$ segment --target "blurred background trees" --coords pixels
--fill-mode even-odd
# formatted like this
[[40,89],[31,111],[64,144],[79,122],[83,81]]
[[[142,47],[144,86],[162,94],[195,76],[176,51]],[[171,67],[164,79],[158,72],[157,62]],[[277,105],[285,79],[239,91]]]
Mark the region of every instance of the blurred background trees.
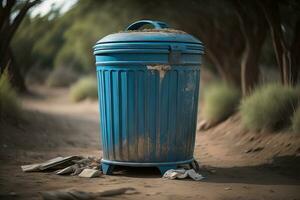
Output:
[[[8,79],[13,87],[21,91],[26,89],[25,78],[27,84],[36,83],[44,83],[49,86],[62,87],[69,86],[77,81],[80,77],[84,77],[84,81],[78,81],[72,88],[74,99],[85,99],[75,90],[90,91],[85,93],[95,98],[95,84],[90,76],[95,70],[93,51],[92,46],[101,38],[112,33],[121,31],[131,23],[141,19],[153,19],[167,22],[173,28],[182,30],[193,35],[201,40],[205,46],[205,51],[203,69],[208,69],[213,75],[222,80],[218,82],[219,86],[214,85],[207,93],[206,109],[204,108],[207,118],[211,118],[214,123],[224,120],[238,109],[240,101],[254,94],[256,89],[270,80],[276,81],[285,87],[295,87],[299,78],[300,58],[300,2],[296,0],[256,0],[252,1],[240,0],[191,0],[187,1],[175,0],[153,0],[149,1],[133,0],[77,0],[73,7],[65,12],[54,6],[46,15],[34,15],[27,10],[41,1],[37,0],[1,0],[0,20],[1,24],[0,46],[1,50],[1,74],[8,68]],[[257,98],[252,98],[259,103],[259,99],[265,98],[269,101],[268,97],[259,96],[269,90],[271,95],[279,93],[283,95],[292,93],[280,93],[284,90],[276,86],[269,89],[257,90]],[[265,105],[285,105],[287,101],[283,99],[281,104],[266,103]],[[91,90],[85,89],[86,85],[91,86]],[[298,104],[293,103],[294,111]],[[251,103],[241,103],[245,105],[254,105]],[[278,117],[284,116],[279,113]],[[299,93],[297,89],[293,92]],[[281,91],[276,92],[276,88]],[[226,84],[224,87],[219,85]],[[253,119],[258,118],[254,115]],[[246,111],[242,113],[250,113]]]
[[75,6],[67,12],[62,14],[55,9],[43,16],[35,16],[27,15],[12,42],[12,49],[15,56],[16,65],[20,67],[23,77],[27,74],[30,68],[53,71],[61,68],[70,69],[83,74],[95,71],[92,48],[96,41],[105,35],[123,30],[131,22],[141,19],[150,18],[168,22],[172,27],[181,29],[199,38],[205,43],[205,66],[214,71],[226,82],[241,88],[241,92],[245,95],[257,85],[260,75],[261,67],[271,67],[278,66],[282,83],[287,84],[296,84],[298,75],[299,61],[297,54],[299,50],[299,13],[299,2],[291,0],[271,1],[251,1],[235,0],[215,1],[193,0],[186,2],[177,0],[173,1],[161,1],[157,0],[147,1],[132,0],[128,1],[120,0],[107,1],[79,0]]

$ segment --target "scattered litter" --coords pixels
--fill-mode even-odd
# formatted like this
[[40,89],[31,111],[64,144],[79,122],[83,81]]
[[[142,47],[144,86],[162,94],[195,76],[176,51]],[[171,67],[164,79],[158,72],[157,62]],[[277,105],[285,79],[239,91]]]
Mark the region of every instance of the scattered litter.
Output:
[[78,175],[79,177],[92,178],[97,177],[101,174],[99,170],[91,169],[85,169]]
[[64,175],[73,173],[76,169],[77,168],[73,165],[68,167],[67,167],[63,169],[57,171],[56,174],[59,175]]
[[29,165],[25,165],[21,166],[22,171],[25,172],[31,172],[40,171],[39,167],[40,167],[41,164],[33,164]]
[[82,157],[76,156],[70,156],[66,157],[57,157],[42,163],[38,163],[34,164],[20,166],[24,172],[32,172],[48,170],[54,170],[63,168],[71,165],[75,163],[73,161],[82,159]]
[[70,156],[66,157],[58,157],[51,160],[45,162],[40,165],[42,166],[38,167],[43,171],[44,170],[52,169],[52,170],[64,168],[64,167],[69,166],[69,165],[74,163],[74,161],[82,159],[82,157],[78,156]]
[[82,172],[85,167],[80,167],[77,165],[75,165],[75,171],[70,175],[74,176],[78,175]]
[[[56,170],[56,175],[68,175],[89,178],[99,177],[101,174],[101,159],[90,157],[86,158],[79,156],[70,156],[66,157],[57,157],[50,160],[44,162],[21,166],[22,172],[37,172],[49,170]],[[165,172],[162,178],[171,179],[183,179],[189,177],[196,181],[206,178],[199,173],[198,173],[200,168],[198,164],[195,160],[191,165],[192,169],[186,169],[182,168],[178,169],[171,169]],[[62,192],[58,190],[57,195],[61,195],[62,198],[66,197],[68,200],[68,195],[72,195],[74,191]],[[54,193],[46,193],[47,198],[51,199],[51,195]]]
[[182,168],[180,169],[171,169],[165,172],[165,175],[164,173],[163,178],[169,179],[173,179],[172,180],[177,178],[179,179],[183,179],[189,176],[191,178],[196,181],[199,181],[205,178],[201,174],[197,173],[194,169],[191,169],[187,170]]
[[101,174],[100,167],[101,164],[100,159],[98,159],[91,157],[86,158],[79,156],[70,156],[66,157],[57,157],[42,163],[38,163],[29,165],[25,165],[21,166],[23,172],[36,172],[50,170],[57,170],[56,173],[58,175],[71,175],[73,176],[78,175],[82,177],[88,177],[90,178],[99,176]]
[[46,192],[42,192],[41,194],[44,200],[90,200],[95,199],[99,197],[106,197],[119,195],[126,194],[135,194],[138,192],[133,188],[117,188],[119,189],[108,190],[100,192],[93,193],[91,192],[86,192],[74,190],[62,190]]

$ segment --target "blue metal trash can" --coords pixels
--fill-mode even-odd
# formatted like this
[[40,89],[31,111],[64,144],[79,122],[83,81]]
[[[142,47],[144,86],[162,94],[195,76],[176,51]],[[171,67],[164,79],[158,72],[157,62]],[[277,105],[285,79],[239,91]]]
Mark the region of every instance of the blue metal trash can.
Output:
[[[141,20],[130,25],[126,31],[109,35],[98,41],[94,47],[94,53],[96,61],[102,142],[103,153],[102,166],[104,174],[111,174],[115,165],[146,167],[154,166],[159,168],[162,173],[171,168],[176,168],[179,164],[192,163],[195,139],[200,72],[200,66],[202,61],[203,47],[202,43],[192,36],[181,31],[169,29],[165,23],[157,21]],[[152,25],[154,29],[138,30],[144,25]]]

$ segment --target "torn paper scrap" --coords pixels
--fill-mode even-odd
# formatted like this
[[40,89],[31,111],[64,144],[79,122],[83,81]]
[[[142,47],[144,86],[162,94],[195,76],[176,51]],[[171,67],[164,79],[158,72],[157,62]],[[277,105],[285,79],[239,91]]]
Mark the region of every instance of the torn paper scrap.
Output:
[[41,163],[29,164],[31,165],[25,165],[21,166],[22,171],[27,172],[31,172],[47,170],[53,170],[60,169],[73,165],[75,160],[79,160],[83,158],[79,156],[69,156],[67,157],[57,157]]
[[21,166],[22,171],[25,172],[33,172],[40,171],[40,169],[39,168],[41,164],[32,164],[28,165],[25,165]]
[[61,169],[68,166],[73,165],[75,160],[79,160],[83,158],[79,156],[68,156],[66,157],[58,157],[45,162],[41,164],[40,168],[41,170],[52,169]]
[[77,176],[81,177],[90,178],[98,177],[101,173],[99,170],[91,169],[85,169]]
[[194,169],[185,170],[187,169],[171,169],[167,171],[166,171],[164,175],[163,174],[163,178],[170,179],[174,179],[178,178],[179,179],[183,179],[187,177],[189,177],[196,181],[199,181],[205,178],[201,174],[197,173]]

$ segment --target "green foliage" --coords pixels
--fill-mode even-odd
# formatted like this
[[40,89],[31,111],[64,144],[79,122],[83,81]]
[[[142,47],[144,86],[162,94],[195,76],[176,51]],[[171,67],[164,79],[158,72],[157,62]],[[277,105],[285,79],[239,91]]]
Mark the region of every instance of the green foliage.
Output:
[[300,106],[298,106],[298,108],[294,113],[292,119],[292,127],[294,132],[299,133],[300,133]]
[[[101,1],[97,0],[78,0],[78,3],[66,13],[60,14],[53,9],[47,16],[38,16],[31,18],[27,16],[19,28],[13,40],[12,47],[17,64],[26,72],[31,67],[49,68],[48,69],[69,67],[84,73],[94,71],[94,64],[93,47],[96,41],[109,34],[121,31],[131,22],[141,19],[155,19],[168,22],[171,27],[177,28],[185,31],[195,36],[211,47],[217,57],[218,62],[224,67],[224,71],[232,77],[238,77],[240,73],[240,57],[244,48],[242,32],[235,30],[240,30],[240,25],[230,2],[213,0],[211,1],[193,1],[187,4],[185,1],[173,0],[162,1],[158,0],[147,1],[133,0],[128,1],[120,0],[105,0]],[[268,65],[272,65],[276,64],[271,40],[269,36],[262,50],[261,63]],[[206,56],[205,62],[217,64],[211,56]],[[289,15],[284,15],[287,22],[291,21]],[[222,52],[222,49],[230,49],[232,50],[227,52]],[[205,66],[212,66],[208,64]]]
[[32,67],[38,65],[44,68],[51,68],[53,65],[53,61],[58,49],[63,45],[62,36],[63,31],[65,30],[60,24],[64,23],[60,21],[58,16],[54,17],[49,21],[49,17],[53,15],[53,11],[47,15],[42,17],[38,16],[31,18],[30,16],[26,16],[13,39],[12,44],[12,48],[16,62],[21,69],[24,74]]
[[225,119],[233,113],[235,112],[240,100],[240,94],[239,90],[235,88],[224,83],[216,83],[209,86],[208,87],[204,93],[204,105],[202,113],[203,113],[203,117],[207,120],[212,123],[217,123]]
[[133,6],[140,3],[134,1],[131,3],[121,0],[109,1],[87,0],[79,0],[77,4],[70,10],[62,15],[59,14],[57,10],[53,10],[45,16],[37,16],[33,18],[27,16],[22,23],[17,32],[13,40],[12,47],[17,63],[21,66],[23,72],[27,72],[29,68],[33,67],[37,65],[41,68],[49,68],[51,69],[61,67],[70,67],[80,72],[90,72],[94,70],[94,57],[92,52],[92,48],[97,41],[108,34],[122,30],[131,22],[140,19],[140,15],[141,11]]
[[241,116],[243,125],[247,128],[251,130],[275,130],[287,126],[288,123],[290,123],[290,119],[299,101],[299,95],[294,88],[287,87],[277,84],[268,84],[270,85],[265,85],[260,88],[256,89],[252,95],[244,99],[240,107]]
[[[44,24],[43,26],[47,25],[45,33],[43,33],[42,37],[38,38],[34,43],[34,45],[32,51],[34,56],[39,60],[38,64],[44,67],[53,68],[54,64],[54,59],[57,55],[58,54],[58,50],[63,47],[64,43],[64,40],[63,35],[70,23],[69,21],[62,20],[62,16],[55,16],[54,18],[50,20],[44,17],[40,19],[38,18],[32,20],[39,20],[44,19]],[[51,14],[48,15],[52,16]]]
[[78,102],[88,98],[89,99],[97,99],[97,83],[95,78],[90,76],[82,78],[71,87],[70,93],[70,97],[72,101]]
[[57,68],[53,70],[48,77],[46,84],[51,87],[64,87],[69,86],[77,80],[78,75],[70,68]]
[[[76,17],[75,21],[67,16],[62,20],[73,20],[70,26],[63,35],[64,40],[64,44],[55,58],[55,67],[59,67],[70,66],[79,71],[89,72],[94,70],[94,59],[92,47],[95,45],[96,41],[109,34],[120,31],[127,25],[129,21],[133,21],[130,18],[134,15],[134,11],[130,13],[130,9],[128,9],[129,4],[124,1],[105,1],[100,3],[96,1],[91,0],[87,1],[79,1],[78,4],[69,14]],[[122,7],[122,9],[118,8]]]
[[6,72],[0,76],[0,119],[3,119],[7,117],[15,117],[19,114],[21,105],[19,101],[18,97],[16,93],[11,86],[9,82],[7,73]]

